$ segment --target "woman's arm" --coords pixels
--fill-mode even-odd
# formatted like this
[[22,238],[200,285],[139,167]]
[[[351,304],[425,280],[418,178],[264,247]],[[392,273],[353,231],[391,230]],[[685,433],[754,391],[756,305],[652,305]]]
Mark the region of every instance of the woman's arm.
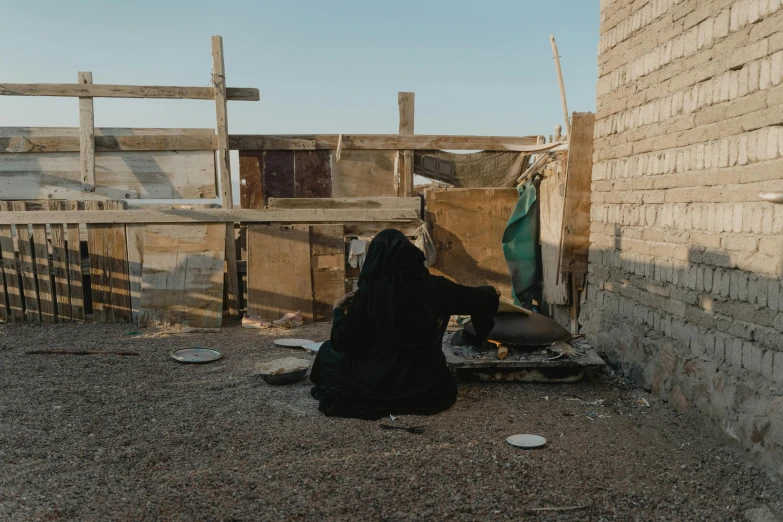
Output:
[[497,312],[499,304],[499,293],[493,286],[486,286],[472,287],[458,284],[440,277],[442,288],[441,294],[445,297],[444,307],[449,315],[470,315],[479,339],[483,340],[494,326],[494,316]]
[[[365,296],[362,291],[348,293],[335,302],[333,313],[333,324],[331,332],[331,342],[333,350],[342,351],[349,355],[359,355],[371,340],[369,338],[372,332],[372,326],[367,312]],[[343,310],[348,304],[348,314]]]

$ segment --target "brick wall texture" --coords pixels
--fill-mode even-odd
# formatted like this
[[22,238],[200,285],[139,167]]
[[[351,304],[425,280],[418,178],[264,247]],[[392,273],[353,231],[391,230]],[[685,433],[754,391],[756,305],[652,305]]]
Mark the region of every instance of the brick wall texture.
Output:
[[783,469],[783,206],[759,201],[759,191],[783,191],[783,0],[600,0],[601,29],[591,213],[591,245],[587,297],[581,316],[589,338],[636,383],[651,389],[683,414],[696,412],[755,453],[780,474]]

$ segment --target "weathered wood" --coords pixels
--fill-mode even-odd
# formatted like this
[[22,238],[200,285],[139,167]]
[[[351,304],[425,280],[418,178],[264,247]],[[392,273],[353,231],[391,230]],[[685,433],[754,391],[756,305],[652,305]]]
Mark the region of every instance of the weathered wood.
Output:
[[[0,225],[0,253],[2,256],[2,270],[5,282],[5,291],[8,299],[7,320],[18,321],[23,321],[25,317],[23,295],[23,285],[20,279],[16,261],[14,244],[11,225]],[[9,202],[0,201],[0,213],[7,212],[10,206]]]
[[82,188],[79,153],[38,153],[5,155],[0,162],[0,199],[14,200],[37,199],[195,199],[216,197],[214,151],[193,151],[189,152],[108,152],[96,154],[95,192],[84,192]]
[[[342,209],[327,208],[323,209],[192,209],[108,211],[96,212],[87,210],[59,212],[55,214],[45,211],[27,213],[15,212],[0,213],[0,224],[13,224],[25,222],[29,224],[48,224],[54,220],[61,223],[104,224],[148,223],[211,223],[215,222],[228,223],[240,222],[251,223],[314,223],[373,222],[377,221],[390,222],[419,220],[418,210],[408,208],[350,208]],[[98,203],[95,201],[85,201],[85,203]]]
[[[131,319],[131,311],[126,234],[124,225],[88,224],[88,249],[90,260],[90,267],[93,313],[96,322],[113,323],[129,323]],[[131,211],[115,210],[122,202],[107,201],[107,213],[130,213]],[[85,208],[93,211],[98,209],[98,201],[86,201]]]
[[562,104],[566,133],[570,139],[571,133],[571,125],[568,120],[568,112],[563,78],[558,50],[554,35],[550,35],[551,44],[555,63]]
[[421,207],[421,200],[417,197],[400,198],[396,197],[358,198],[306,198],[269,198],[267,206],[271,209],[380,209],[408,209],[418,212]]
[[[150,86],[98,84],[60,84],[48,83],[26,84],[13,84],[5,83],[0,86],[0,95],[11,96],[38,96],[106,98],[155,98],[178,99],[212,100],[216,98],[215,88],[211,87]],[[252,88],[226,88],[226,99],[234,101],[260,101],[259,90]]]
[[239,276],[237,266],[237,257],[235,233],[235,227],[233,222],[225,224],[225,242],[224,251],[226,264],[225,279],[225,288],[227,300],[227,310],[230,316],[237,316],[239,313]]
[[[85,321],[84,291],[81,264],[80,233],[79,224],[75,223],[66,225],[66,230],[68,265],[68,280],[69,284],[71,319],[75,321]],[[75,211],[77,207],[77,201],[66,201],[66,208],[70,211]]]
[[564,231],[562,238],[560,265],[561,274],[571,273],[573,282],[578,289],[584,287],[584,279],[587,272],[590,229],[591,183],[593,144],[593,136],[595,117],[593,113],[582,113],[574,112],[572,116],[572,125],[569,148],[565,202],[565,214],[563,220]]
[[263,182],[262,180],[264,198],[276,197],[281,198],[288,198],[295,197],[296,193],[295,184],[295,151],[265,151],[263,155],[263,163],[262,170]]
[[[161,136],[202,137],[215,135],[215,130],[210,128],[135,128],[113,127],[95,127],[95,138],[104,137],[114,138],[129,137],[146,137],[155,138]],[[42,138],[51,137],[76,139],[74,151],[78,151],[79,127],[0,127],[0,138]]]
[[[446,150],[516,150],[520,147],[537,145],[537,136],[525,136],[521,137],[501,136],[435,135],[418,135],[404,136],[397,134],[342,134],[343,144],[343,153],[347,150],[431,150],[435,149]],[[280,150],[337,149],[340,134],[300,135],[251,135],[235,134],[229,136],[229,148],[233,150]]]
[[540,213],[539,242],[541,247],[543,295],[544,302],[554,305],[566,305],[569,301],[569,293],[567,280],[560,281],[560,251],[563,229],[563,215],[565,200],[566,170],[567,158],[563,156],[551,163],[544,170],[545,175],[540,184],[538,192]]
[[330,155],[332,151],[324,150],[318,150],[314,151],[295,151],[294,173],[295,187],[295,197],[300,198],[328,198],[332,196]]
[[[94,123],[94,114],[93,99],[89,97],[79,97],[79,103],[80,161],[82,190],[86,192],[95,192],[95,146]],[[92,72],[78,72],[78,78],[79,84],[92,84]]]
[[129,284],[131,315],[131,322],[138,325],[142,284],[142,272],[144,264],[144,251],[145,225],[139,224],[130,224],[126,226],[126,237],[128,262]]
[[17,250],[19,253],[19,264],[21,279],[23,290],[25,314],[26,320],[34,322],[40,321],[40,312],[37,292],[36,287],[36,281],[33,252],[29,227],[24,221],[24,217],[28,214],[24,203],[16,201],[12,203],[14,213],[9,212],[5,215],[19,214],[22,219],[17,222],[16,230],[17,240]]
[[288,312],[300,311],[306,323],[313,322],[313,294],[311,272],[310,227],[306,225],[249,225],[247,234],[248,256],[248,314],[269,321],[278,319]]
[[397,152],[392,150],[380,151],[368,151],[344,150],[339,163],[332,158],[331,172],[332,176],[332,197],[373,197],[396,196],[394,164]]
[[345,282],[345,244],[344,229],[342,225],[315,225],[310,228],[311,263],[313,290],[313,314],[314,322],[330,321],[334,302],[344,294]]
[[[415,94],[412,92],[400,92],[398,95],[399,119],[399,134],[403,136],[414,135],[414,106]],[[401,176],[398,195],[402,197],[407,197],[411,195],[413,190],[413,181],[414,177],[413,168],[413,150],[402,151],[400,171]]]
[[50,264],[47,237],[46,225],[32,225],[32,240],[39,304],[42,323],[56,323],[56,305],[51,275],[52,271]]
[[512,297],[510,275],[502,249],[502,240],[507,222],[518,200],[518,192],[514,188],[503,189],[439,189],[427,190],[425,194],[425,216],[431,227],[433,240],[438,254],[436,264],[429,268],[431,273],[445,276],[462,284],[471,285],[493,285],[506,297]]
[[226,227],[220,224],[198,224],[194,225],[148,225],[144,237],[144,260],[139,320],[140,326],[168,326],[173,324],[199,328],[217,328],[221,326],[223,311],[223,281],[225,233]]
[[[95,151],[102,152],[177,151],[191,151],[218,150],[217,136],[164,135],[134,136],[94,136],[94,143]],[[63,136],[43,136],[37,137],[13,136],[11,137],[0,137],[0,153],[80,152],[80,141],[77,137]]]
[[[59,322],[66,322],[71,320],[72,316],[70,300],[70,292],[68,278],[68,255],[66,243],[66,230],[63,224],[53,222],[50,226],[51,234],[52,267],[54,286],[56,296],[57,312],[57,317]],[[50,201],[47,208],[52,211],[62,211],[66,209],[65,201]]]
[[264,207],[264,197],[262,173],[263,155],[263,151],[240,151],[239,156],[240,182],[240,208],[261,209]]

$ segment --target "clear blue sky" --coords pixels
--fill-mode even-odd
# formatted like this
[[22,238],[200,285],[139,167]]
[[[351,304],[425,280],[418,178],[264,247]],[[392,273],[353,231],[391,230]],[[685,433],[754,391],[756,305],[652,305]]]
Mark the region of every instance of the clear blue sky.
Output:
[[[593,111],[595,106],[599,13],[598,0],[393,1],[364,0],[184,1],[2,0],[3,40],[12,44],[3,55],[0,83],[75,83],[78,71],[93,71],[94,83],[207,86],[211,72],[210,35],[221,34],[224,40],[228,86],[259,88],[261,102],[229,102],[229,128],[232,133],[396,133],[398,125],[397,91],[412,91],[416,93],[415,132],[422,134],[548,135],[563,118],[548,34],[557,37],[570,111]],[[134,127],[215,127],[214,103],[208,101],[96,99],[95,126]],[[65,98],[0,97],[0,126],[78,126],[77,100]]]

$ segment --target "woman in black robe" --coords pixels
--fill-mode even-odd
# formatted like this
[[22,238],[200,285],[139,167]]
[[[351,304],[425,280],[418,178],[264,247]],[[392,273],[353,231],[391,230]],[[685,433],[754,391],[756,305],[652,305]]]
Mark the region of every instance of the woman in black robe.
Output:
[[[481,340],[492,330],[499,301],[497,291],[492,287],[467,287],[430,274],[425,266],[423,253],[398,230],[388,229],[378,234],[370,244],[355,294],[348,294],[336,302],[330,340],[322,345],[311,371],[312,394],[319,402],[319,410],[327,415],[375,420],[390,414],[433,414],[446,410],[456,401],[457,389],[456,381],[447,367],[442,349],[442,338],[451,315],[470,315]],[[342,309],[348,304],[347,315]]]

